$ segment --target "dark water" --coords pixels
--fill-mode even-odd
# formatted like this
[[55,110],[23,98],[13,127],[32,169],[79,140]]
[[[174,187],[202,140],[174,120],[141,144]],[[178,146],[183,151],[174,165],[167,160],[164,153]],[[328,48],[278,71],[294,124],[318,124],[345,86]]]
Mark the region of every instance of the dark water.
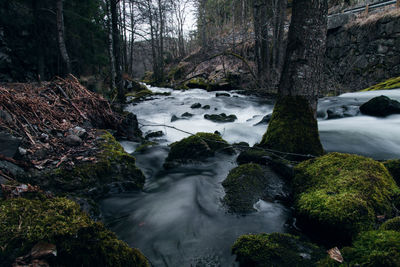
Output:
[[[227,213],[221,202],[224,193],[221,183],[226,177],[229,171],[236,166],[236,156],[227,156],[219,155],[200,165],[188,165],[169,171],[164,170],[162,166],[168,153],[168,144],[186,137],[184,133],[166,127],[143,127],[144,132],[151,130],[162,130],[167,135],[158,140],[158,145],[141,154],[134,153],[138,165],[144,172],[147,178],[144,192],[114,195],[104,200],[101,205],[105,220],[109,227],[131,246],[139,248],[150,260],[154,266],[235,266],[234,259],[230,252],[230,248],[235,240],[242,234],[267,232],[289,232],[292,221],[290,208],[278,202],[259,201],[255,206],[258,211],[244,217]],[[246,141],[252,145],[260,140],[267,126],[252,126],[273,110],[272,102],[246,96],[226,97],[216,98],[214,93],[209,93],[203,90],[192,90],[185,92],[172,92],[171,96],[144,102],[127,109],[138,115],[139,121],[145,124],[154,123],[171,125],[193,133],[201,131],[210,132],[217,130],[223,134],[223,138],[230,142]],[[379,159],[400,158],[400,115],[395,115],[384,119],[361,116],[332,120],[319,119],[319,125],[322,142],[326,150],[362,154]],[[327,108],[344,105],[358,105],[377,95],[372,93],[358,93],[322,99],[319,106],[320,113],[324,113]],[[235,123],[219,124],[202,119],[204,114],[222,113],[237,115],[238,119]],[[195,115],[188,120],[181,120],[171,123],[170,119],[173,114],[179,116],[186,111]],[[196,102],[211,106],[210,110],[193,110],[189,107]],[[132,152],[138,144],[123,141],[123,145],[128,152]],[[400,89],[383,93],[400,100]],[[150,88],[155,91],[171,91],[168,89]]]

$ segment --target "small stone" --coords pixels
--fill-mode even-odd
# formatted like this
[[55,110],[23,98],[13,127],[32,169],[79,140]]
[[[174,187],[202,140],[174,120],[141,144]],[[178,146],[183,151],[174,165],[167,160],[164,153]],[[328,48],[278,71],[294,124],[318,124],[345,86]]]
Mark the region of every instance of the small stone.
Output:
[[216,97],[230,97],[231,95],[227,93],[216,93]]
[[43,132],[40,136],[40,141],[43,142],[47,143],[49,140],[49,135],[44,133]]
[[146,135],[145,138],[145,139],[156,138],[161,137],[165,134],[164,133],[163,131],[155,131],[157,132],[152,132]]
[[188,118],[193,117],[193,114],[186,112],[180,116],[183,117],[187,117]]
[[207,110],[211,108],[210,105],[206,105],[201,108]]
[[171,122],[175,122],[176,121],[181,119],[175,115],[174,114],[171,118]]
[[18,148],[19,154],[23,156],[27,154],[27,150],[21,147]]
[[196,109],[201,108],[202,105],[200,103],[196,103],[191,106],[192,109]]
[[65,139],[65,143],[70,146],[78,146],[83,142],[81,138],[79,136],[73,135],[68,135]]
[[70,135],[75,135],[81,138],[85,139],[88,135],[87,131],[83,128],[78,126],[75,127],[68,130],[68,131]]

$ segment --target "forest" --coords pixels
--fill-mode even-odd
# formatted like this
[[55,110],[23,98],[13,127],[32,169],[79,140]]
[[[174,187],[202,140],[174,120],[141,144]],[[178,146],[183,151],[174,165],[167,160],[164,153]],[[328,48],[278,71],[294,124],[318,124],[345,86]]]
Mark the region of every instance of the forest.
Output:
[[61,266],[219,266],[258,267],[277,266],[400,266],[400,0],[33,0],[0,1],[0,266],[40,267]]

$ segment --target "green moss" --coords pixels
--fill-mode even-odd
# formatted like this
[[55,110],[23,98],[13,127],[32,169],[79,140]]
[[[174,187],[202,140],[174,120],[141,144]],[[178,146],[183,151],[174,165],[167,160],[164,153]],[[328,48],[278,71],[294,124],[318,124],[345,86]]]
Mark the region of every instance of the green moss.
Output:
[[392,202],[399,197],[400,190],[382,163],[361,156],[336,153],[332,153],[300,164],[295,168],[296,174],[293,183],[295,194],[295,204],[296,210],[304,225],[309,227],[315,232],[321,231],[320,234],[339,239],[348,240],[355,236],[359,232],[372,229],[378,215],[385,215],[390,216],[392,212]]
[[[380,229],[383,230],[391,230],[395,231],[400,232],[400,217],[396,217],[387,221],[380,226]],[[399,241],[400,243],[400,240]]]
[[383,82],[370,87],[362,90],[360,91],[370,91],[387,90],[396,89],[400,88],[400,76],[398,77],[392,78],[387,80]]
[[11,265],[12,261],[17,257],[27,254],[34,245],[40,241],[48,242],[56,245],[58,254],[53,265],[59,266],[150,266],[145,258],[138,250],[130,248],[125,243],[121,241],[111,232],[104,228],[103,224],[95,223],[88,218],[87,215],[81,212],[79,205],[72,201],[64,198],[44,199],[36,199],[30,200],[21,198],[4,201],[0,201],[0,248],[0,262]]
[[286,152],[304,154],[319,155],[323,155],[323,149],[319,137],[317,122],[311,110],[307,100],[300,96],[294,97],[287,96],[279,99],[275,105],[271,120],[267,130],[262,139],[260,145],[268,148]]
[[245,235],[240,237],[234,244],[232,248],[232,253],[237,255],[237,260],[240,264],[240,266],[268,267],[273,266],[286,266],[290,267],[297,266],[315,266],[317,261],[326,255],[323,250],[312,244],[302,241],[297,237],[287,234],[274,233],[270,234],[265,234]]
[[146,71],[142,79],[142,82],[148,84],[152,85],[152,83],[153,85],[155,81],[154,77],[154,73],[149,71]]
[[224,152],[231,153],[232,149],[228,143],[224,140],[219,135],[210,133],[197,133],[197,134],[183,139],[170,145],[171,149],[167,158],[166,161],[178,161],[182,163],[192,161],[200,161],[215,154],[215,152]]
[[222,183],[225,190],[226,194],[223,199],[223,203],[228,206],[229,211],[239,213],[245,213],[253,211],[253,206],[255,202],[261,198],[265,189],[267,185],[267,180],[264,175],[264,171],[260,166],[256,164],[251,163],[249,164],[245,164],[231,170],[226,179]]
[[182,78],[183,78],[184,74],[184,67],[182,65],[178,65],[174,67],[169,71],[169,72],[167,76],[168,80],[172,81],[173,80],[178,80]]
[[396,182],[398,186],[399,184],[400,186],[400,160],[399,159],[395,160],[389,160],[383,163],[388,170]]
[[[124,183],[125,189],[134,190],[143,188],[145,178],[141,170],[136,167],[134,157],[124,151],[123,147],[119,143],[109,132],[104,131],[100,131],[98,139],[98,151],[96,155],[97,161],[94,163],[82,163],[71,168],[66,167],[62,167],[48,173],[44,179],[49,179],[40,185],[45,188],[50,186],[52,190],[64,192],[79,191],[86,191],[92,188],[96,188],[101,191],[100,193],[107,193],[107,185],[114,182],[119,182]],[[46,183],[50,183],[48,186]]]
[[353,244],[351,248],[346,248],[342,253],[346,263],[344,266],[380,266],[391,267],[400,266],[400,232],[392,231],[369,231],[360,234]]
[[203,78],[194,78],[190,80],[184,84],[189,88],[194,89],[198,88],[203,89],[207,89],[208,85],[207,81]]
[[142,144],[138,147],[135,149],[135,153],[136,152],[140,153],[145,151],[150,147],[158,144],[155,142],[147,141],[149,142],[146,142]]

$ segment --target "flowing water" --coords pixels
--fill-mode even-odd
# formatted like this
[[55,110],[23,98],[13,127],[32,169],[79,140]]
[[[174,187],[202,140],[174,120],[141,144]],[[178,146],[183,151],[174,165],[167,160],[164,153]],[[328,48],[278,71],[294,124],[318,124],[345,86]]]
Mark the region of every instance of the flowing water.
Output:
[[[268,201],[260,200],[255,206],[257,212],[244,216],[227,213],[221,202],[224,192],[221,183],[226,177],[229,171],[236,166],[236,156],[217,155],[201,165],[187,165],[167,171],[162,166],[168,153],[168,144],[189,136],[185,133],[163,126],[143,126],[142,131],[163,131],[165,135],[155,140],[159,144],[141,153],[132,153],[137,159],[137,164],[144,172],[147,178],[146,184],[143,192],[119,194],[111,196],[103,201],[101,205],[105,221],[111,229],[131,246],[139,248],[149,259],[154,266],[235,266],[234,257],[230,252],[231,244],[242,234],[253,233],[288,232],[293,224],[290,208],[276,201]],[[204,90],[174,91],[169,89],[150,87],[153,92],[170,92],[172,96],[158,96],[154,99],[129,106],[127,110],[136,114],[141,125],[169,125],[190,133],[219,131],[225,140],[231,143],[244,141],[252,145],[260,141],[268,125],[253,126],[266,115],[272,112],[274,102],[251,96],[245,96],[230,92],[231,96],[215,97],[215,92],[208,92]],[[353,117],[330,120],[325,118],[327,109],[344,106],[357,106],[376,96],[385,95],[400,101],[400,90],[345,94],[340,96],[321,99],[319,106],[319,125],[321,140],[326,150],[360,154],[379,159],[400,158],[400,115],[378,118],[360,115]],[[204,114],[221,114],[235,114],[239,119],[232,123],[216,123],[203,119]],[[131,154],[139,144],[129,142],[121,142],[125,149]],[[193,117],[172,122],[170,118],[174,115],[179,117],[186,112],[193,113]],[[211,106],[209,110],[189,108],[195,103]]]

